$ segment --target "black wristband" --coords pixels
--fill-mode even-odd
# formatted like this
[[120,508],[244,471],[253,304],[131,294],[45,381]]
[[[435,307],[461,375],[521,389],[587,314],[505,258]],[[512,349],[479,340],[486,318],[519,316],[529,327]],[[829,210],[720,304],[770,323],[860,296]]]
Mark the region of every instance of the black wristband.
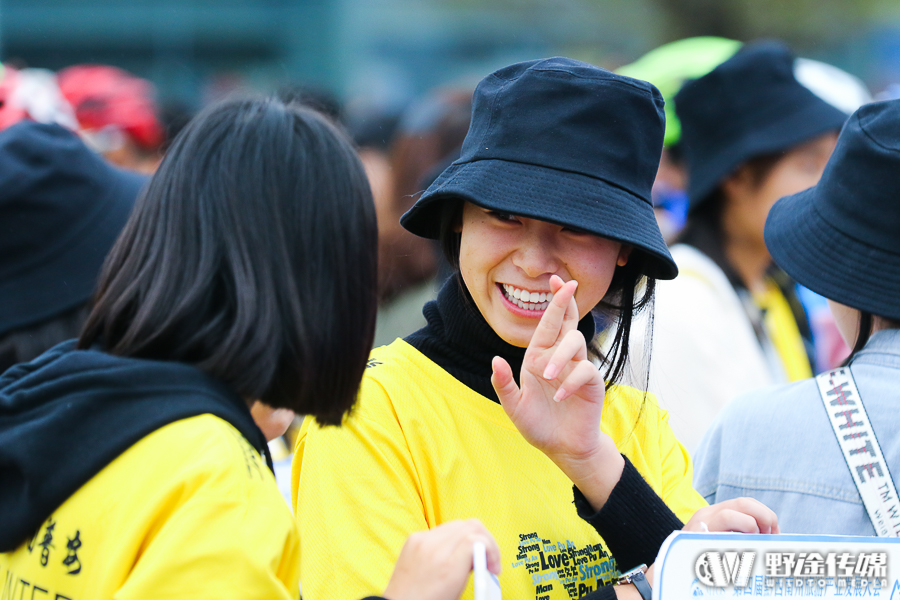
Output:
[[625,457],[625,467],[620,480],[613,489],[605,505],[598,511],[594,510],[578,488],[574,487],[574,503],[579,516],[593,526],[603,539],[610,552],[616,559],[617,566],[627,569],[642,563],[652,564],[662,543],[672,531],[683,528],[683,524],[665,503],[646,482],[631,462]]

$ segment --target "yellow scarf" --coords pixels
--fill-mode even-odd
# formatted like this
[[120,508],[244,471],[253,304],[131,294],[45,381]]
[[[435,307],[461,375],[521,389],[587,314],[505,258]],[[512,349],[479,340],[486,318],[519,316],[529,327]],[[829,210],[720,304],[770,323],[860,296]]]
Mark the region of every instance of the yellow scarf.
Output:
[[766,291],[753,295],[754,301],[763,312],[763,326],[781,361],[789,381],[796,381],[812,377],[812,372],[802,337],[788,302],[778,286],[770,279],[766,280]]

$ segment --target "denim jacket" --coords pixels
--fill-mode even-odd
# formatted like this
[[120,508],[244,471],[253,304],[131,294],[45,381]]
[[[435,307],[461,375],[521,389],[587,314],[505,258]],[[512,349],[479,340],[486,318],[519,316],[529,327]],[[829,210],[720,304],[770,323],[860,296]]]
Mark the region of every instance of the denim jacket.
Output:
[[[740,397],[727,406],[704,437],[695,455],[695,489],[711,503],[743,496],[754,497],[777,512],[781,532],[857,535],[876,535],[829,422],[814,378],[787,385],[765,388]],[[877,331],[851,362],[851,371],[896,486],[900,472],[900,329]]]

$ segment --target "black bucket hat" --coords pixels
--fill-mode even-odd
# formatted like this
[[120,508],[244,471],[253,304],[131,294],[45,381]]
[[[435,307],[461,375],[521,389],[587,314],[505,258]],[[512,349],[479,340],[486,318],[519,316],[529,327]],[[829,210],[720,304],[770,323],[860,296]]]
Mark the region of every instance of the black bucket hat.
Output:
[[862,106],[850,119],[840,135],[835,149],[818,184],[808,190],[780,199],[769,212],[765,228],[765,242],[775,262],[801,284],[829,299],[887,318],[900,319],[900,99]]
[[730,175],[742,164],[755,157],[787,150],[830,131],[839,131],[848,115],[822,99],[796,80],[794,72],[795,57],[786,46],[778,42],[766,41],[746,45],[732,57],[704,76],[686,83],[675,97],[675,107],[682,126],[681,147],[688,171],[688,194],[691,211],[699,205]]
[[88,149],[76,134],[57,125],[22,122],[0,132],[0,335],[45,320],[88,301],[92,295],[104,260],[125,223],[146,177],[116,169]]
[[646,82],[619,75],[567,57],[517,63],[493,73],[478,83],[473,100],[472,122],[462,147],[461,156],[442,173],[401,220],[402,226],[419,237],[439,238],[441,215],[448,199],[464,199],[482,207],[577,228],[589,233],[628,244],[650,257],[645,275],[662,279],[673,279],[678,271],[656,224],[650,194],[660,158],[664,132],[663,99],[655,87]]

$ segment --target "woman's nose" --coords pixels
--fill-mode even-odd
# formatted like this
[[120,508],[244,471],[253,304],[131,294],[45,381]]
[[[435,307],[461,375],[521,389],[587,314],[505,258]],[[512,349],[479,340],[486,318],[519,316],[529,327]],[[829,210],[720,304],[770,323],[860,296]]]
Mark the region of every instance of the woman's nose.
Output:
[[533,278],[553,274],[558,272],[560,262],[557,255],[553,242],[540,235],[529,236],[527,242],[521,246],[514,255],[513,262],[528,277]]

